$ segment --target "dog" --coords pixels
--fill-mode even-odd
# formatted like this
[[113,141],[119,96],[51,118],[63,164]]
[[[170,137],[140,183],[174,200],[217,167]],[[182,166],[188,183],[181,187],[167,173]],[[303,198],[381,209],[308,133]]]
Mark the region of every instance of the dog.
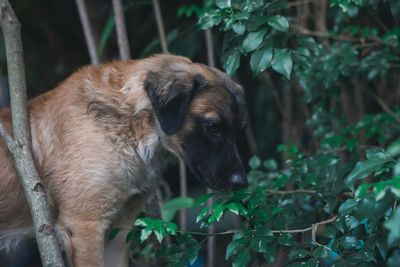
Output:
[[[247,115],[243,89],[223,72],[191,61],[187,58],[168,54],[162,54],[139,60],[117,61],[97,66],[82,67],[54,89],[31,100],[28,104],[34,159],[43,183],[46,188],[59,239],[61,238],[71,265],[77,267],[128,266],[129,246],[124,243],[125,236],[121,234],[109,242],[107,232],[116,227],[129,229],[133,220],[141,210],[148,194],[155,187],[157,179],[171,154],[184,160],[190,170],[203,184],[215,190],[231,190],[247,186],[247,179],[236,145],[239,133],[245,127]],[[22,241],[34,238],[30,213],[23,190],[15,173],[12,160],[4,142],[0,140],[0,253],[5,253]],[[11,135],[11,111],[7,108],[0,110],[0,118]]]

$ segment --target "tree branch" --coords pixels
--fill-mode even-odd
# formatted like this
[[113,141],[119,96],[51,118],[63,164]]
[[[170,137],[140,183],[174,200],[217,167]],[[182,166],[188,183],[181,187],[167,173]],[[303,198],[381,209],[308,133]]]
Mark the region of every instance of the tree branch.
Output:
[[125,19],[123,10],[121,0],[113,0],[113,6],[115,18],[117,35],[118,45],[121,60],[126,60],[130,58],[130,54],[129,43],[126,28]]
[[[179,167],[180,187],[180,194],[182,197],[186,197],[188,195],[187,190],[187,177],[186,166],[183,160],[179,159]],[[179,214],[179,220],[180,226],[182,230],[186,230],[187,228],[187,211],[186,209],[182,209]]]
[[16,171],[19,177],[26,196],[31,213],[37,242],[42,260],[43,266],[64,266],[59,246],[55,235],[47,200],[47,195],[44,187],[40,180],[36,169],[31,151],[31,142],[27,106],[26,86],[24,68],[22,44],[20,32],[20,24],[11,6],[7,0],[0,0],[0,23],[4,36],[6,51],[10,90],[13,132],[14,141],[7,132],[3,123],[0,123],[0,134],[6,143],[13,158]]
[[298,194],[300,193],[311,194],[315,194],[319,193],[315,190],[301,189],[298,189],[294,190],[266,190],[266,194],[269,195],[277,195],[275,194],[282,195]]
[[[216,238],[214,235],[216,231],[216,227],[214,223],[208,227],[208,233],[210,236],[208,240],[207,241],[207,266],[210,267],[215,267],[215,256],[216,242]],[[207,61],[208,66],[215,68],[216,67],[213,42],[212,30],[208,29],[204,31],[206,43]],[[207,205],[211,207],[213,204],[213,199],[212,197],[207,200]],[[212,193],[212,189],[207,189],[207,193]]]
[[165,33],[163,21],[160,8],[159,1],[157,0],[152,0],[155,15],[158,31],[161,44],[162,52],[164,53],[168,53],[168,48],[167,41]]
[[292,28],[296,34],[311,36],[317,37],[331,39],[339,41],[344,41],[357,43],[361,43],[361,44],[370,46],[371,44],[365,42],[369,40],[373,42],[372,44],[380,45],[385,44],[377,37],[365,37],[357,38],[341,35],[331,35],[325,32],[316,31],[312,31],[308,29],[300,27],[293,26]]
[[390,109],[390,108],[381,98],[370,91],[366,89],[363,90],[378,103],[384,111],[395,119],[398,124],[400,124],[400,119],[394,111]]
[[97,50],[94,39],[87,12],[84,0],[76,0],[76,4],[78,9],[79,15],[83,30],[91,61],[91,64],[98,65],[99,63],[99,59],[97,54]]

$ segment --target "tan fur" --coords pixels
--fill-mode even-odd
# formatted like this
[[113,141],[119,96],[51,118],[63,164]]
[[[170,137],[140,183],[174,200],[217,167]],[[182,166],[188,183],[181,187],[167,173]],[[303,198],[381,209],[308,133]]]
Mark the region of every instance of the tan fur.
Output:
[[[53,90],[35,98],[29,102],[30,123],[35,161],[48,194],[55,220],[60,229],[73,266],[81,267],[100,266],[111,266],[108,262],[114,262],[113,266],[127,266],[128,248],[120,237],[110,242],[106,239],[107,231],[116,226],[128,229],[133,219],[141,209],[147,192],[153,187],[160,170],[160,140],[175,153],[179,154],[179,139],[165,136],[157,122],[149,100],[143,88],[143,82],[148,71],[160,71],[161,66],[167,66],[179,75],[187,73],[200,73],[208,80],[216,81],[217,70],[212,71],[183,57],[160,55],[152,58],[135,61],[115,62],[97,67],[89,66],[80,69]],[[0,251],[7,246],[7,238],[18,229],[28,229],[31,225],[30,215],[22,189],[15,174],[12,161],[4,143],[0,139]],[[216,94],[207,100],[200,100],[189,112],[207,113],[207,101],[223,101],[223,95]],[[0,117],[10,131],[10,109],[1,109]]]

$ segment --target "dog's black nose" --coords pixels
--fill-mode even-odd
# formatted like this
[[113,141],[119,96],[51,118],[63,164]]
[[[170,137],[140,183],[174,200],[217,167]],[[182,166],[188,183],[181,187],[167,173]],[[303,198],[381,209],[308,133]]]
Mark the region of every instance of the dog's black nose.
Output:
[[247,181],[247,177],[244,175],[237,174],[233,174],[230,178],[230,185],[231,189],[235,190],[240,189],[246,187],[247,187],[248,183]]

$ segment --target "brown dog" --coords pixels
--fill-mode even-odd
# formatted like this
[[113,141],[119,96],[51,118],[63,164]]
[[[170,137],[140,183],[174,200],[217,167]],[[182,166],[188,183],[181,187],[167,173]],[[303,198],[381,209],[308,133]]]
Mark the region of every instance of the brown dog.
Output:
[[[77,267],[128,266],[128,247],[124,242],[124,234],[111,241],[106,240],[107,231],[115,227],[129,229],[132,221],[141,208],[147,193],[153,188],[159,174],[168,151],[183,159],[197,178],[213,189],[226,190],[243,187],[247,184],[246,176],[235,145],[239,130],[244,127],[246,113],[242,89],[221,71],[193,63],[187,58],[170,55],[158,55],[144,60],[119,61],[99,66],[90,66],[82,68],[53,90],[35,98],[29,102],[29,112],[35,161],[43,182],[46,186],[59,235],[61,235],[72,265]],[[0,140],[0,253],[10,250],[19,242],[34,237],[30,215],[22,188],[15,174],[12,161],[5,145]],[[0,118],[11,132],[10,109],[1,109]]]

